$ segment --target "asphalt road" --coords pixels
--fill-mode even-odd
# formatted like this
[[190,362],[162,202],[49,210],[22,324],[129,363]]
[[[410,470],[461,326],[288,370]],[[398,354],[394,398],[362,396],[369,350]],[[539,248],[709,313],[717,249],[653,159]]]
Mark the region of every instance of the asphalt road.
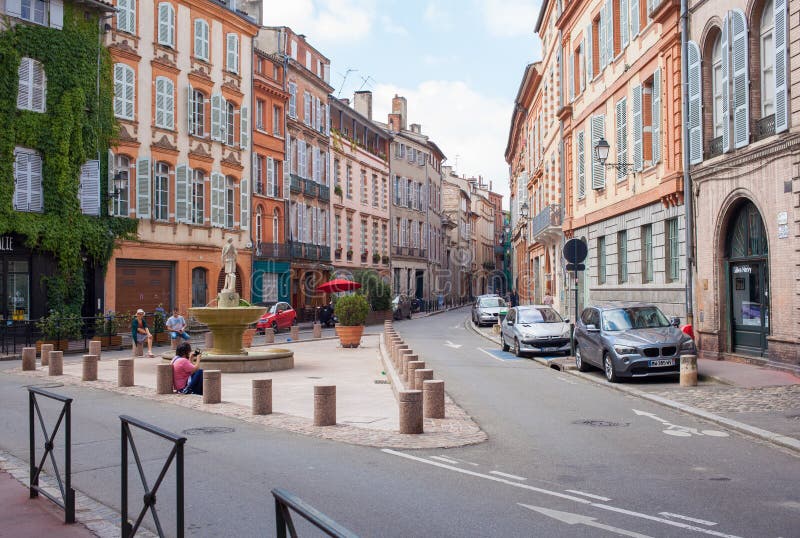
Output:
[[[256,426],[223,417],[86,388],[57,387],[52,390],[73,396],[73,487],[119,510],[120,414],[129,414],[175,432],[196,428],[219,428],[221,432],[187,435],[186,482],[187,536],[273,536],[274,512],[270,488],[288,489],[361,536],[686,536],[691,535],[781,537],[798,536],[800,517],[800,468],[797,457],[696,419],[501,352],[462,326],[468,310],[462,310],[396,324],[397,328],[435,370],[452,396],[487,432],[491,440],[480,445],[449,450],[391,451],[340,444]],[[27,461],[27,400],[21,377],[0,375],[0,447]],[[167,452],[167,446],[139,435],[136,442],[151,484]],[[174,536],[172,474],[168,474],[157,502],[163,527]],[[141,500],[141,489],[131,497],[131,510]],[[131,473],[132,493],[139,479]],[[154,529],[149,515],[145,526]]]

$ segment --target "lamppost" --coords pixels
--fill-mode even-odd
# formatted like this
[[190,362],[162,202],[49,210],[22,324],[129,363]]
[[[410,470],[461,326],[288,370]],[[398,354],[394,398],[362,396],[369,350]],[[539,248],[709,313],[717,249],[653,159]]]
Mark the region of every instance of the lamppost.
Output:
[[511,279],[509,254],[510,250],[507,245],[510,245],[511,234],[510,236],[511,230],[510,226],[506,224],[503,229],[502,245],[501,245],[503,253],[503,267],[505,282],[503,292],[508,294]]
[[[520,207],[520,214],[524,222],[525,227],[524,230],[524,238],[523,242],[525,247],[524,249],[525,263],[525,273],[524,284],[526,287],[525,294],[527,299],[528,295],[530,267],[528,249],[527,250],[528,242],[528,221],[529,207],[526,200]],[[517,290],[517,294],[519,295],[519,290]],[[530,299],[526,302],[530,303]]]
[[615,169],[626,175],[633,172],[633,164],[624,162],[611,163],[607,162],[610,150],[610,145],[602,136],[595,145],[593,149],[594,153],[594,157],[602,166]]

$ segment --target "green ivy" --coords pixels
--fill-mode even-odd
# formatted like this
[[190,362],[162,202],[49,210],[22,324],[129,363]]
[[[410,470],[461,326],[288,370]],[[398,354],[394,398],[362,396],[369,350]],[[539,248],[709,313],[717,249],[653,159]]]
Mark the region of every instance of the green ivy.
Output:
[[[83,270],[87,259],[102,268],[108,263],[117,240],[136,237],[137,220],[109,216],[104,203],[101,217],[82,215],[78,196],[80,167],[88,160],[101,158],[101,178],[107,177],[108,149],[117,132],[113,109],[113,84],[111,59],[107,49],[101,46],[97,13],[85,18],[84,10],[65,4],[63,29],[59,30],[36,25],[20,24],[12,26],[7,18],[3,23],[5,31],[0,32],[0,181],[0,234],[16,232],[26,237],[26,246],[32,250],[52,254],[57,263],[57,272],[42,283],[46,288],[49,306],[52,310],[79,312],[84,300]],[[14,146],[36,149],[43,157],[42,175],[44,212],[40,214],[13,211],[13,178]],[[32,57],[43,64],[46,76],[46,113],[17,110],[18,68],[22,57]],[[107,184],[101,180],[101,199],[106,200]],[[100,84],[97,92],[98,54],[100,61]]]

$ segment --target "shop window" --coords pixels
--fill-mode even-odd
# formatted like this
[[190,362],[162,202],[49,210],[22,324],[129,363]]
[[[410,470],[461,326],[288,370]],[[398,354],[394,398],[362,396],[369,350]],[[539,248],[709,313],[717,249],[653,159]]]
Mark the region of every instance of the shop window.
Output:
[[26,261],[13,260],[8,262],[8,267],[6,287],[8,294],[8,302],[7,306],[8,312],[12,319],[16,321],[28,320],[30,311],[30,284],[29,263]]

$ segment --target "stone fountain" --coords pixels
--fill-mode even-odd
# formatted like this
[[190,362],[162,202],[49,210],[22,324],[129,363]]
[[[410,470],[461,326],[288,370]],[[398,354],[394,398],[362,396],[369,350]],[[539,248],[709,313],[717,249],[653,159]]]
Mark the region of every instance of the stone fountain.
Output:
[[217,295],[217,307],[194,307],[189,309],[190,315],[208,326],[213,335],[213,348],[203,350],[201,364],[204,369],[238,373],[247,372],[265,372],[289,369],[293,368],[293,351],[269,347],[263,351],[242,348],[242,335],[249,325],[256,322],[265,312],[267,308],[256,306],[240,306],[242,302],[235,290],[236,282],[236,263],[237,251],[230,237],[222,249],[222,258],[226,275],[224,289]]

